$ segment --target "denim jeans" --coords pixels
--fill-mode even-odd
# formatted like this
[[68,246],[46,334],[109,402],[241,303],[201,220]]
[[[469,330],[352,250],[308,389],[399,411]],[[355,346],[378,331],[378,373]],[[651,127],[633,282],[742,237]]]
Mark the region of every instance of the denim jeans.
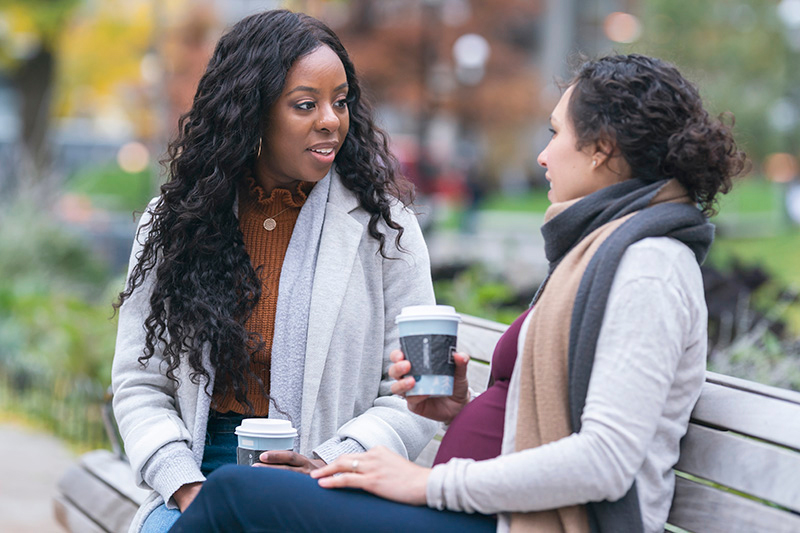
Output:
[[[234,413],[222,414],[212,410],[209,415],[203,459],[201,466],[201,471],[204,476],[208,476],[215,470],[224,464],[236,464],[236,450],[238,443],[234,430],[240,424],[244,416]],[[168,531],[181,515],[180,511],[176,509],[167,509],[166,505],[162,504],[147,517],[142,528],[142,533],[164,533]]]
[[207,480],[195,501],[174,525],[174,531],[180,533],[228,533],[236,531],[280,533],[332,533],[347,532],[394,533],[427,532],[494,533],[498,524],[493,516],[437,510],[424,506],[407,505],[387,500],[360,490],[322,488],[314,478],[297,472],[267,468],[227,465],[215,471]]

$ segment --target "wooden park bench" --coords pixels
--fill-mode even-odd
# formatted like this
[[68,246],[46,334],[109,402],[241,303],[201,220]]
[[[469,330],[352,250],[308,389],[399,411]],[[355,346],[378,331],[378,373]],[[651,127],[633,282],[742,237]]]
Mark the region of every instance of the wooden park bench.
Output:
[[[688,432],[681,444],[680,460],[676,466],[676,489],[666,531],[702,533],[800,533],[800,393],[763,385],[708,371],[698,404],[693,411]],[[121,451],[116,453],[100,450],[89,452],[62,477],[54,504],[57,519],[70,532],[124,532],[147,493],[133,485],[133,476]],[[479,393],[488,382],[490,360],[497,340],[508,326],[480,318],[462,315],[463,321],[459,329],[458,348],[474,358],[467,369],[471,386]],[[432,463],[442,435],[438,434],[415,462],[427,466]]]

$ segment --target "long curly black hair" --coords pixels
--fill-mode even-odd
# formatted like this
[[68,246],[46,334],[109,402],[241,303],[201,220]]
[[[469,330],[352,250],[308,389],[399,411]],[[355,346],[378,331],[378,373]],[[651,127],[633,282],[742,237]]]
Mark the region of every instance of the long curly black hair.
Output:
[[574,87],[569,103],[568,113],[576,134],[578,149],[603,140],[610,141],[629,165],[633,176],[648,181],[675,178],[687,189],[689,195],[707,215],[715,214],[717,196],[730,190],[733,178],[744,170],[747,157],[738,148],[732,133],[733,117],[728,125],[724,119],[728,114],[713,119],[705,109],[698,91],[673,65],[659,59],[633,54],[609,56],[583,63],[572,80],[567,85]]
[[350,117],[350,129],[334,162],[343,184],[356,194],[362,208],[371,214],[368,229],[370,236],[378,240],[383,257],[387,238],[378,228],[381,220],[396,232],[395,245],[399,247],[403,229],[391,216],[390,207],[397,199],[409,204],[412,193],[407,181],[399,174],[398,163],[389,150],[386,135],[374,124],[372,110],[362,98],[361,88],[353,64],[336,34],[321,22],[307,15],[278,9],[253,15],[238,22],[219,42],[199,83],[191,110],[180,118],[178,137],[169,145],[165,162],[169,176],[152,211],[152,218],[143,227],[147,234],[142,251],[115,306],[119,308],[148,277],[153,277],[149,314],[143,323],[146,333],[144,353],[138,359],[144,367],[158,348],[163,352],[167,376],[177,383],[175,372],[182,357],[188,359],[193,383],[210,376],[202,361],[202,346],[210,345],[210,365],[215,369],[217,385],[232,387],[237,400],[251,410],[245,377],[250,373],[250,356],[263,346],[260,336],[244,327],[261,295],[261,284],[248,256],[234,210],[237,184],[254,169],[258,142],[268,123],[268,111],[281,94],[289,70],[297,60],[322,46],[329,46],[343,63],[349,88],[347,100]]

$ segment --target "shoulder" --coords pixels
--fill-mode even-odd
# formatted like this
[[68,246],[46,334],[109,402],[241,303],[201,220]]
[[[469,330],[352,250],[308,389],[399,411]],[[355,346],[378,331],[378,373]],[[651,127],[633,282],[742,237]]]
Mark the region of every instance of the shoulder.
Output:
[[684,301],[699,305],[704,298],[701,271],[694,254],[689,247],[677,240],[669,237],[650,237],[641,240],[628,247],[621,259],[614,281],[614,286],[621,287],[631,284],[644,285],[651,283],[662,283],[678,293]]

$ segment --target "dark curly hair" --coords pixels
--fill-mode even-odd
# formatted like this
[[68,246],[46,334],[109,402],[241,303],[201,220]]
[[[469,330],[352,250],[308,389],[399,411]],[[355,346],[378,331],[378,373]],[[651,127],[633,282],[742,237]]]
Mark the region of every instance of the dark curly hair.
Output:
[[583,63],[574,77],[567,85],[574,87],[569,103],[568,113],[577,138],[577,149],[605,140],[610,142],[630,167],[632,176],[651,182],[674,177],[687,189],[689,195],[707,215],[715,214],[717,193],[727,193],[732,185],[732,178],[744,171],[746,155],[738,149],[732,134],[733,121],[727,125],[723,117],[712,118],[704,108],[698,91],[673,65],[655,58],[633,54],[609,56]]
[[143,324],[146,332],[144,353],[138,359],[144,367],[159,346],[167,364],[166,375],[177,383],[175,372],[182,356],[188,358],[193,383],[210,376],[202,362],[202,345],[210,345],[210,363],[221,387],[232,387],[237,400],[251,410],[245,378],[250,374],[250,356],[264,346],[260,336],[244,327],[261,295],[261,284],[248,256],[234,210],[237,184],[254,169],[257,147],[263,131],[268,127],[268,111],[281,94],[289,70],[298,59],[325,45],[332,49],[342,61],[348,84],[349,131],[334,162],[343,184],[357,195],[361,207],[370,214],[368,234],[379,241],[382,256],[387,237],[377,228],[381,220],[396,232],[395,244],[399,247],[403,229],[391,216],[390,206],[399,199],[408,205],[413,195],[407,181],[399,173],[399,165],[388,149],[387,137],[374,123],[370,106],[364,101],[354,66],[336,34],[323,23],[307,15],[279,9],[252,15],[235,24],[220,40],[199,83],[191,110],[180,118],[178,137],[169,145],[165,162],[169,176],[152,211],[152,218],[144,226],[147,236],[140,256],[115,307],[119,308],[147,278],[153,276],[149,313]]

